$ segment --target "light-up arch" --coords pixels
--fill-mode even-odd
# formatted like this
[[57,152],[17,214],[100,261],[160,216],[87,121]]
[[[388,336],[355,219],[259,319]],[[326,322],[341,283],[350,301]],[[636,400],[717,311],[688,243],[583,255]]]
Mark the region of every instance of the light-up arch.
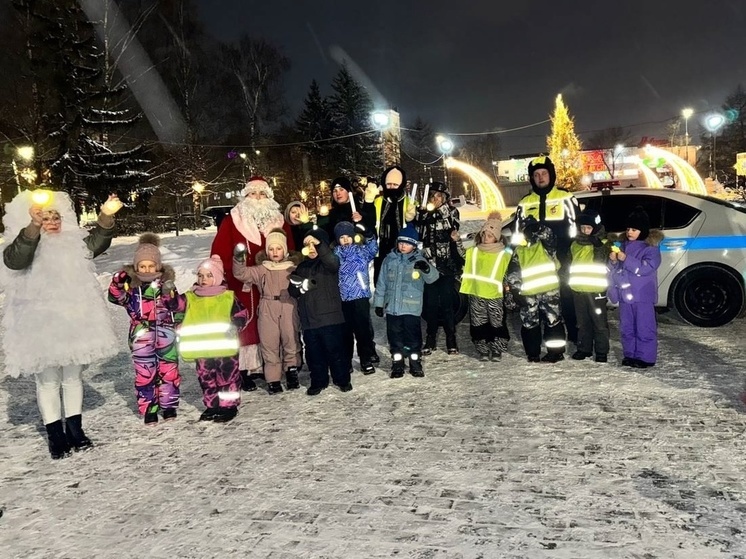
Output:
[[482,210],[487,211],[506,209],[504,199],[497,186],[486,174],[475,167],[464,162],[448,157],[445,161],[446,166],[451,169],[464,173],[474,184],[480,192],[481,205],[480,206]]
[[654,146],[648,146],[645,149],[651,156],[661,158],[672,168],[678,179],[678,184],[680,189],[692,193],[706,195],[707,191],[704,182],[694,168],[688,162],[671,152]]

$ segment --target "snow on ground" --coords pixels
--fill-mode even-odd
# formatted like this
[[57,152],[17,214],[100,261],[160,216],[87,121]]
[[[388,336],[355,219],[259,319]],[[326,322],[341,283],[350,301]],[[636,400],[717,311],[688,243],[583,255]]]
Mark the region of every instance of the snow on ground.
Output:
[[[388,379],[384,321],[373,316],[382,363],[375,375],[353,374],[354,391],[344,394],[332,387],[313,399],[300,390],[270,397],[264,390],[245,394],[239,418],[224,426],[196,421],[203,407],[192,364],[183,365],[183,401],[177,421],[146,428],[136,414],[123,310],[111,306],[123,350],[116,358],[88,369],[84,422],[98,448],[60,461],[49,460],[31,379],[3,379],[0,392],[0,466],[0,556],[5,557],[99,558],[103,557],[412,558],[746,558],[744,482],[746,477],[745,409],[739,399],[743,386],[745,320],[711,331],[684,325],[670,314],[660,315],[660,364],[649,370],[621,369],[616,313],[612,313],[612,364],[566,361],[555,365],[526,363],[514,319],[510,351],[499,364],[477,362],[465,324],[459,325],[460,356],[449,357],[439,350],[425,361],[426,378]],[[164,260],[177,268],[179,289],[190,286],[196,264],[208,254],[213,231],[164,238]],[[121,264],[131,260],[136,238],[121,238],[97,262],[103,287]]]

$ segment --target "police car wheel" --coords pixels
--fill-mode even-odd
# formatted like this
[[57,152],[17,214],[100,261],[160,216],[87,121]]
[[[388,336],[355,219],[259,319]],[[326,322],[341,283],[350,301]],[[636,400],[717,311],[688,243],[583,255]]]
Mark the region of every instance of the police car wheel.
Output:
[[705,327],[718,327],[729,323],[741,314],[744,306],[744,288],[738,277],[729,270],[714,266],[701,266],[685,271],[675,284],[673,298],[674,306],[682,318],[687,322],[696,326]]

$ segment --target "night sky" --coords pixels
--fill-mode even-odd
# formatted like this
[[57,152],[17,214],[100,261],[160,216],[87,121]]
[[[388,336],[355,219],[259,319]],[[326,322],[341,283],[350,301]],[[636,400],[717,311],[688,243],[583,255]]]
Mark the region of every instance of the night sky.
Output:
[[[316,78],[325,94],[344,54],[366,75],[380,96],[372,92],[378,103],[398,109],[405,125],[420,115],[442,133],[472,132],[519,127],[547,119],[557,93],[562,92],[581,135],[611,126],[629,127],[635,141],[643,136],[666,137],[664,121],[679,114],[683,107],[691,107],[699,113],[689,120],[689,133],[697,141],[701,130],[697,122],[707,111],[718,108],[739,83],[746,85],[746,4],[743,0],[619,0],[612,2],[581,0],[419,0],[336,1],[323,0],[198,0],[209,33],[223,40],[232,40],[244,33],[273,41],[291,59],[292,67],[286,79],[286,97],[294,117],[301,106],[311,80]],[[501,156],[544,149],[549,124],[501,135],[503,150]]]

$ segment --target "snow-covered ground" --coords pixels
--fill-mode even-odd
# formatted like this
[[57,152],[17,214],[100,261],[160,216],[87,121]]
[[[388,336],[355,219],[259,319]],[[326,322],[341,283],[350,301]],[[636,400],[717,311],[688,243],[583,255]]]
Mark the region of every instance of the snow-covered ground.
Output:
[[[146,428],[136,414],[123,310],[110,307],[120,334],[121,354],[87,370],[84,423],[97,448],[57,462],[49,459],[31,379],[3,379],[0,395],[0,535],[0,557],[100,558],[104,557],[413,558],[746,558],[746,441],[746,410],[738,398],[743,388],[745,320],[713,331],[687,326],[668,313],[660,316],[660,352],[658,366],[647,370],[621,369],[616,313],[612,313],[613,361],[607,365],[567,360],[556,365],[526,363],[514,321],[510,351],[499,364],[476,361],[465,324],[459,325],[460,356],[448,357],[439,350],[425,361],[426,378],[388,379],[384,321],[373,316],[382,363],[376,375],[353,374],[354,391],[344,394],[333,388],[312,399],[301,390],[270,397],[264,390],[245,394],[239,418],[227,425],[200,423],[201,395],[191,364],[183,365],[183,397],[177,421]],[[214,231],[164,238],[164,260],[177,268],[179,289],[189,288],[197,262],[207,256]],[[120,238],[97,262],[103,288],[120,265],[131,260],[136,238]]]

